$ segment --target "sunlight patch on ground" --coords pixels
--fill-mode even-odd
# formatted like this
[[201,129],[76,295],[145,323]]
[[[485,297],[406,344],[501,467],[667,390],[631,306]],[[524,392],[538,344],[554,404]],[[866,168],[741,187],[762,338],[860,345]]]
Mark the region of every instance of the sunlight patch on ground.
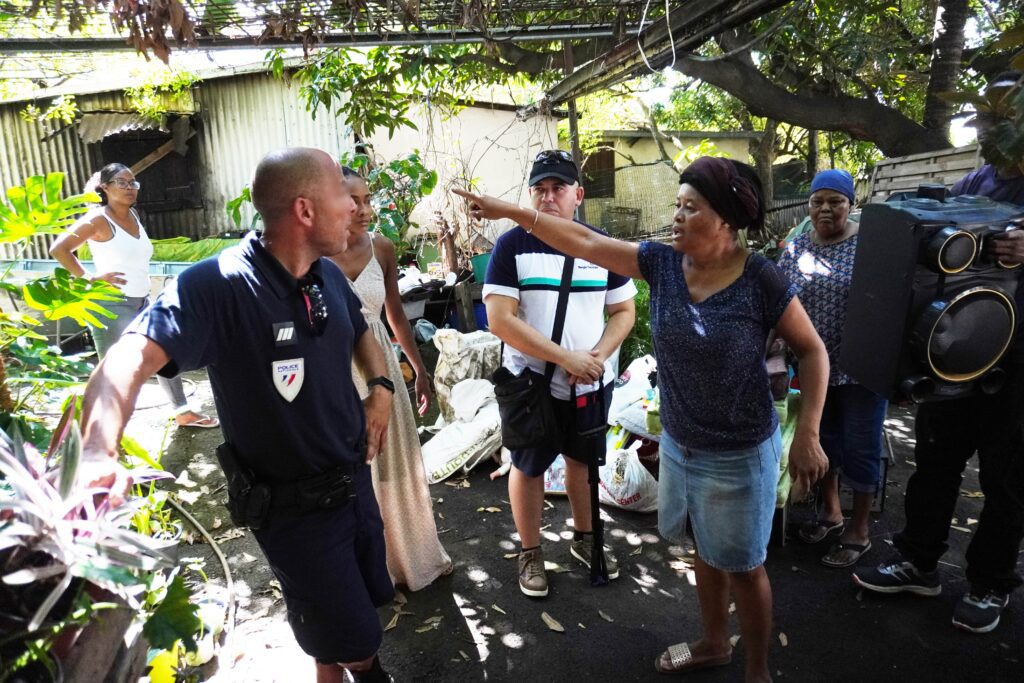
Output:
[[480,662],[486,661],[490,654],[487,636],[492,636],[496,633],[493,628],[482,623],[482,619],[486,612],[459,593],[453,593],[453,597],[463,617],[477,650]]

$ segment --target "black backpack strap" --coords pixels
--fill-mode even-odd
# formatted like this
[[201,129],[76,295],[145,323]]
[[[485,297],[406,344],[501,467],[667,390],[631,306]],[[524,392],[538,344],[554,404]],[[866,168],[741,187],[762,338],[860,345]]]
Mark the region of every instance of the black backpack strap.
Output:
[[[569,296],[571,287],[574,268],[574,258],[566,255],[561,278],[551,339],[556,345],[560,345],[561,339],[563,334]],[[544,376],[549,384],[552,379],[556,366],[551,362],[547,362]]]

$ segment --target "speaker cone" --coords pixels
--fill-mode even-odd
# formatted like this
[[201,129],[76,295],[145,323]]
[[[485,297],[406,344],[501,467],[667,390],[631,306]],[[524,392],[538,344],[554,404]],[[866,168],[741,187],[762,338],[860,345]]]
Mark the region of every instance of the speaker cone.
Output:
[[973,233],[953,227],[945,227],[934,234],[927,244],[925,256],[925,265],[934,271],[949,274],[955,274],[967,269],[973,263],[978,252],[978,241]]
[[915,327],[914,340],[918,348],[924,352],[926,365],[938,378],[951,382],[967,382],[982,376],[1000,360],[1012,341],[1016,324],[1014,303],[1001,291],[987,287],[977,287],[961,292],[952,298],[935,300],[923,311]]

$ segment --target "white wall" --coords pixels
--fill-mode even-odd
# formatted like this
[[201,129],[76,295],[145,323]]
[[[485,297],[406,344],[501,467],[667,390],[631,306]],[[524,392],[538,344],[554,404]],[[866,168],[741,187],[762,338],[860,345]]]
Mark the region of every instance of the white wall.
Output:
[[466,216],[460,210],[463,201],[449,193],[451,186],[464,187],[471,179],[479,191],[514,202],[527,203],[527,176],[534,157],[539,150],[557,147],[557,119],[542,114],[520,121],[513,111],[486,108],[486,104],[463,109],[454,116],[446,118],[439,112],[422,107],[410,116],[419,129],[400,128],[391,137],[386,130],[378,130],[369,140],[380,159],[389,160],[418,148],[425,164],[439,173],[438,187],[413,211],[412,220],[423,229],[434,229],[434,211],[442,211],[449,222],[458,221],[461,233],[483,238],[477,241],[478,250],[487,251],[487,243],[511,227],[511,222],[501,221],[485,226],[468,226]]

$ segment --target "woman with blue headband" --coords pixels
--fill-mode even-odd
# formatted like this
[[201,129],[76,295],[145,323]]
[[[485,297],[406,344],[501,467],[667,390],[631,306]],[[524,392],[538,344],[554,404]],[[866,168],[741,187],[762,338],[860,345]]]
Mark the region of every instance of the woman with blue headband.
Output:
[[[820,426],[820,442],[829,460],[829,471],[820,485],[821,507],[817,519],[809,521],[800,528],[797,536],[806,543],[817,543],[828,538],[837,538],[821,560],[825,566],[837,568],[852,566],[871,548],[868,525],[872,501],[881,483],[882,431],[887,402],[846,375],[837,364],[840,350],[856,249],[858,223],[848,219],[855,198],[853,179],[847,171],[833,169],[819,172],[812,181],[809,209],[813,230],[797,237],[786,248],[780,258],[779,265],[799,290],[799,295],[815,328],[825,344],[830,360],[829,384]],[[853,516],[845,527],[838,491],[839,476],[854,492]]]

